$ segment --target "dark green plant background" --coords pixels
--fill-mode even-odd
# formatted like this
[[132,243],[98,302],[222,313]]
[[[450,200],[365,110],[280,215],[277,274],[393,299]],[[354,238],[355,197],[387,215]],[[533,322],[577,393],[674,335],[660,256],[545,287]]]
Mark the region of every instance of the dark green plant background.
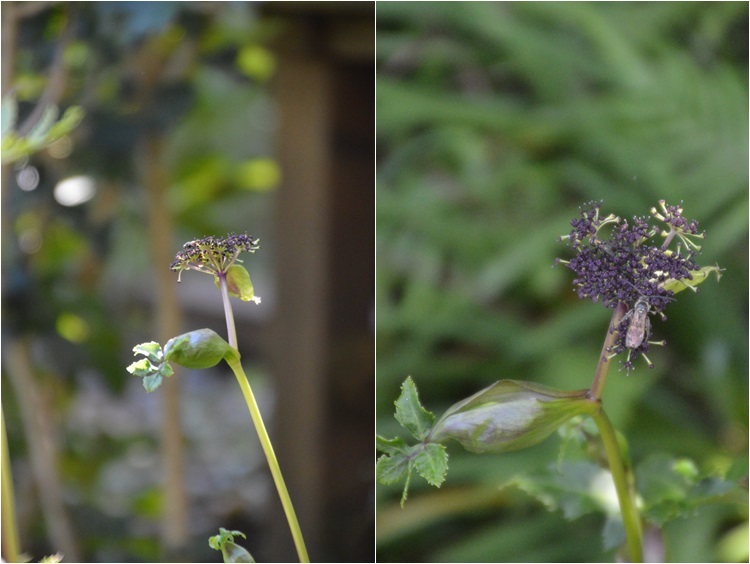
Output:
[[[603,214],[643,215],[662,198],[674,204],[684,201],[685,217],[697,219],[708,234],[699,264],[718,264],[727,270],[719,283],[703,283],[698,296],[686,292],[667,309],[668,321],[653,320],[654,338],[667,340],[666,348],[651,347],[652,370],[639,361],[630,377],[613,366],[603,402],[615,426],[628,437],[634,465],[659,452],[692,458],[702,470],[747,457],[748,382],[748,300],[748,5],[737,2],[567,3],[513,2],[443,3],[400,2],[377,5],[377,429],[384,437],[399,434],[392,410],[402,380],[412,374],[424,405],[438,415],[451,404],[502,378],[529,380],[564,389],[589,387],[612,312],[575,298],[570,270],[552,267],[555,257],[569,258],[569,249],[555,238],[566,233],[580,203],[604,199]],[[379,561],[607,561],[615,557],[601,548],[602,513],[594,513],[571,522],[515,489],[498,491],[497,485],[516,475],[538,470],[556,459],[558,439],[552,438],[534,449],[505,455],[475,456],[451,446],[448,480],[438,491],[415,479],[405,509],[398,508],[399,488],[378,487],[377,553]],[[727,533],[748,518],[746,508],[715,504],[670,522],[663,531],[669,561],[715,561],[723,559]]]

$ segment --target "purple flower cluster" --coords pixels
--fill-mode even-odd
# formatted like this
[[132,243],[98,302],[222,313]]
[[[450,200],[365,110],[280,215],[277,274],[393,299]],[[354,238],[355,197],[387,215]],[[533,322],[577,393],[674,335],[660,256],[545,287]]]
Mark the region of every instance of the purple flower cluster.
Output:
[[177,253],[174,260],[170,265],[170,269],[180,273],[184,270],[194,270],[215,275],[226,272],[237,259],[241,252],[254,252],[259,249],[258,240],[246,234],[238,234],[230,233],[224,238],[210,236],[188,242],[183,245],[183,250]]
[[[666,224],[664,231],[651,225],[648,217],[633,217],[632,223],[611,214],[605,217],[600,216],[601,202],[590,202],[580,207],[580,217],[571,221],[572,231],[560,239],[566,239],[577,254],[569,261],[558,259],[576,274],[572,284],[579,298],[600,302],[606,307],[613,308],[623,302],[631,312],[616,329],[618,333],[612,352],[614,356],[625,350],[625,336],[629,324],[633,322],[632,309],[638,300],[646,301],[649,313],[657,313],[663,317],[663,312],[674,293],[664,287],[667,282],[675,280],[690,280],[700,268],[695,262],[695,255],[701,249],[691,241],[691,237],[702,238],[696,221],[689,221],[682,217],[682,207],[669,206],[660,200],[661,213],[652,207],[651,216]],[[645,339],[630,352],[643,353],[647,351],[651,325],[644,322]],[[681,242],[675,251],[666,249],[676,237],[685,244],[686,251],[681,253]],[[665,238],[661,245],[651,242],[658,233]],[[632,367],[629,354],[626,363]]]

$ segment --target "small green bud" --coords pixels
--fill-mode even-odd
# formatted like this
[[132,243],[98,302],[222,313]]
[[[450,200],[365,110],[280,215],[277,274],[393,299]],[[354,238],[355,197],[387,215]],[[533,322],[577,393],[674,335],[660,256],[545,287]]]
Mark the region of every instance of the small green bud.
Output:
[[[254,288],[247,270],[242,265],[234,264],[228,268],[225,274],[229,296],[238,297],[243,301],[253,301],[260,304],[261,298],[254,295]],[[216,286],[219,287],[219,279],[216,275],[214,279]]]
[[196,369],[208,368],[214,366],[227,356],[240,354],[227,343],[227,342],[211,329],[203,328],[170,339],[164,347],[164,360],[172,361],[185,367]]
[[449,408],[433,428],[428,439],[431,442],[443,442],[448,439],[454,439],[469,451],[479,453],[497,453],[517,450],[533,446],[544,440],[566,421],[579,414],[594,414],[599,408],[599,404],[587,398],[587,390],[566,392],[527,382],[508,380],[502,380]]

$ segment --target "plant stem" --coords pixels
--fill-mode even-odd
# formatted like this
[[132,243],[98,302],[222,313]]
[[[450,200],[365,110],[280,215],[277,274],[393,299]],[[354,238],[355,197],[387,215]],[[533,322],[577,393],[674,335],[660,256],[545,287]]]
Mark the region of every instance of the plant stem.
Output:
[[631,562],[643,562],[643,550],[641,521],[635,504],[634,493],[626,471],[615,431],[609,419],[603,409],[592,416],[597,426],[605,448],[609,466],[613,479],[618,497],[623,524],[625,529],[627,544],[629,549]]
[[244,396],[270,469],[284,510],[287,518],[298,554],[300,562],[310,562],[295,512],[268,434],[265,427],[258,407],[246,376],[242,368],[238,354],[236,358],[226,359],[236,376]]
[[[309,563],[309,558],[300,527],[273,448],[259,409],[246,375],[241,365],[239,351],[236,356],[224,358],[236,376],[246,402],[274,481],[291,531],[300,562]],[[222,274],[219,278],[227,325],[229,344],[237,351],[237,340],[233,315],[227,287],[226,279]]]
[[226,276],[224,273],[220,273],[219,276],[222,299],[224,308],[227,327],[228,342],[233,349],[238,350],[238,347],[233,313],[227,287]]
[[626,313],[626,304],[619,303],[614,312],[600,355],[595,374],[590,391],[590,397],[597,401],[601,401],[602,396],[610,365],[610,360],[608,357],[609,352],[614,344],[617,335],[613,328],[617,327]]
[[19,562],[19,544],[15,510],[14,490],[4,417],[4,410],[2,416],[2,457],[1,461],[2,467],[2,541],[4,562]]

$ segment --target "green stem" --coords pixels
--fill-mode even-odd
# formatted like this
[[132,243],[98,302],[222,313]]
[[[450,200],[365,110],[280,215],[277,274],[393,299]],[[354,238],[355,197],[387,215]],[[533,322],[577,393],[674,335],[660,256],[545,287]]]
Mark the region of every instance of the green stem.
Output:
[[618,497],[631,562],[643,562],[643,546],[641,521],[635,503],[634,492],[627,474],[615,430],[605,412],[601,410],[592,416],[597,426],[605,448],[609,466],[613,479]]
[[19,543],[15,512],[14,491],[9,452],[3,410],[2,415],[2,469],[1,473],[2,479],[2,543],[4,550],[4,561],[9,562],[19,562]]
[[[246,402],[279,495],[293,538],[300,562],[309,562],[309,558],[300,527],[273,448],[259,409],[248,380],[241,365],[239,353],[225,359],[236,376]],[[221,275],[219,279],[227,324],[228,336],[228,342],[233,349],[238,350],[234,319],[225,276]]]
[[238,356],[226,359],[236,376],[243,393],[262,447],[265,454],[284,510],[287,518],[298,554],[300,562],[310,562],[302,534],[296,515],[268,434],[265,427],[258,407],[246,376]]

